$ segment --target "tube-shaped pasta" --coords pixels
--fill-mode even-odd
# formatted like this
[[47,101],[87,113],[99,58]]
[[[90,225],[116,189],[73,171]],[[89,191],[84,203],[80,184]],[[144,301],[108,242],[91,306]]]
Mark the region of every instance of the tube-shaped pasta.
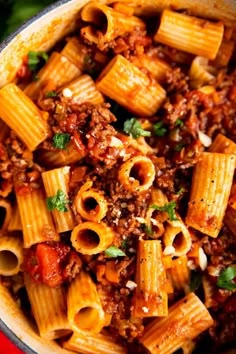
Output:
[[105,5],[99,4],[96,2],[90,2],[84,6],[81,12],[81,16],[82,20],[88,22],[92,23],[96,26],[97,30],[91,25],[86,26],[81,29],[81,33],[88,41],[96,43],[100,45],[110,41],[126,33],[131,32],[136,28],[145,29],[145,23],[141,19],[136,17],[123,14]]
[[0,213],[1,217],[0,224],[0,230],[3,231],[7,229],[12,217],[12,208],[11,203],[7,200],[3,198],[0,198]]
[[10,231],[17,231],[22,230],[22,225],[20,215],[19,209],[16,203],[13,208],[13,209],[9,224],[7,229]]
[[74,227],[73,231],[72,229],[71,240],[72,244],[76,251],[86,255],[90,255],[99,253],[107,249],[111,245],[114,238],[114,234],[111,228],[106,225],[106,224],[102,222],[98,223],[96,222],[86,221]]
[[97,292],[96,286],[92,280],[89,274],[82,272],[70,283],[68,290],[67,300],[68,310],[68,319],[72,328],[76,331],[82,332],[99,333],[103,327],[105,322],[105,316],[99,296]]
[[98,91],[92,78],[88,75],[83,75],[70,82],[61,88],[62,93],[62,95],[64,91],[65,93],[70,95],[73,101],[79,104],[86,102],[89,102],[95,104],[100,104],[104,102],[104,100],[102,94]]
[[162,261],[162,253],[161,242],[156,240],[143,240],[139,241],[138,248],[136,272],[136,282],[137,286],[133,298],[133,316],[138,317],[167,316],[168,312],[168,299],[167,292],[165,288],[166,284],[166,273]]
[[210,308],[216,304],[216,300],[214,300],[215,289],[213,283],[206,277],[208,276],[203,276],[202,281],[202,285],[204,293],[204,303],[206,307],[206,308]]
[[70,166],[65,166],[63,167],[43,172],[42,175],[43,182],[46,192],[48,198],[52,197],[57,195],[58,191],[62,191],[65,199],[67,211],[60,211],[56,209],[52,210],[52,212],[56,227],[56,229],[59,233],[67,231],[73,229],[75,223],[73,214],[71,208],[68,204],[69,179],[70,177]]
[[48,91],[55,90],[69,82],[74,79],[81,74],[81,71],[72,63],[65,57],[59,53],[53,52],[47,62],[37,74],[37,80],[32,82],[26,87],[24,91],[26,95],[30,97],[32,100],[36,100],[38,97],[40,92],[42,91],[46,93]]
[[165,80],[167,72],[169,72],[172,70],[169,64],[167,64],[164,60],[157,58],[159,57],[150,56],[146,54],[142,54],[141,56],[135,57],[132,59],[132,63],[134,64],[141,69],[144,68],[159,82],[161,83]]
[[[151,230],[152,231],[150,236],[152,239],[156,239],[160,237],[164,234],[165,230],[164,223],[168,218],[168,214],[163,212],[161,213],[152,208],[148,208],[146,213],[146,217],[147,225]],[[151,192],[151,201],[150,205],[155,205],[159,207],[162,207],[169,202],[166,196],[161,190],[157,188],[153,188]]]
[[211,152],[221,153],[228,154],[232,154],[236,155],[236,145],[232,140],[221,134],[218,134],[214,140],[213,141],[208,151]]
[[170,307],[168,316],[164,318],[154,320],[146,327],[143,335],[140,340],[143,345],[149,350],[151,354],[170,354],[182,347],[187,339],[193,339],[199,335],[199,334],[213,325],[213,320],[205,306],[194,293],[190,293]]
[[17,202],[19,210],[22,225],[24,245],[25,248],[28,248],[37,243],[47,241],[59,241],[59,236],[56,231],[53,222],[52,217],[50,213],[47,209],[45,201],[46,197],[44,192],[42,188],[38,188],[32,190],[27,193],[22,193],[16,192]]
[[182,354],[192,354],[194,350],[196,347],[196,342],[192,340],[186,340],[182,346],[181,348],[182,350]]
[[66,349],[84,353],[85,354],[125,354],[126,350],[124,347],[117,343],[108,335],[100,334],[102,333],[96,334],[88,333],[84,334],[77,331],[73,333],[73,335],[66,341],[61,344]]
[[124,162],[120,167],[118,173],[118,179],[125,189],[131,192],[141,193],[146,191],[152,186],[155,176],[155,168],[150,158],[139,155],[141,156],[136,156]]
[[96,82],[97,89],[107,96],[120,104],[136,115],[145,116],[150,116],[154,115],[164,101],[166,95],[165,91],[157,82],[153,81],[136,66],[121,55],[117,55],[111,60],[102,72]]
[[71,142],[70,141],[64,150],[50,151],[51,150],[38,149],[36,152],[37,158],[40,163],[44,166],[53,167],[59,167],[72,164],[80,160],[85,156],[78,152],[78,150],[73,146],[75,145]]
[[165,244],[164,254],[171,254],[172,256],[176,256],[178,257],[186,255],[189,250],[190,250],[192,243],[191,236],[188,230],[188,229],[180,218],[178,215],[178,220],[168,221],[169,224],[166,227],[163,239],[164,246]]
[[71,329],[67,318],[66,309],[66,293],[64,288],[60,286],[53,288],[41,283],[35,283],[26,273],[24,276],[24,280],[27,292],[30,302],[32,311],[41,337],[50,340],[59,338],[64,336],[70,333]]
[[203,152],[200,159],[196,164],[193,175],[190,198],[188,205],[186,220],[186,224],[212,237],[217,237],[221,228],[230,193],[235,167],[235,155],[229,154],[207,152]]
[[168,269],[168,277],[170,278],[173,288],[177,290],[181,290],[185,292],[186,294],[189,292],[190,276],[190,271],[187,265],[187,258],[186,256],[182,256],[172,260],[171,266],[172,267]]
[[212,22],[208,20],[198,18],[175,12],[168,9],[165,9],[162,13],[160,25],[154,39],[157,41],[186,52],[208,58],[213,60],[216,56],[223,38],[224,26],[222,22]]
[[[130,146],[134,148],[135,150],[140,151],[142,155],[146,155],[154,153],[153,152],[153,148],[148,144],[143,136],[141,136],[136,139],[132,138],[134,137],[128,136],[120,133],[117,135],[117,139],[118,138],[121,140],[125,147],[129,147]],[[143,129],[145,129],[144,127]]]
[[208,59],[203,57],[198,56],[193,59],[189,72],[190,83],[192,88],[198,88],[209,83],[214,77],[211,72],[212,72],[213,68],[208,65]]
[[99,222],[105,217],[108,210],[107,201],[102,192],[92,188],[92,184],[91,182],[87,182],[81,187],[77,193],[74,201],[74,205],[76,209],[76,210],[81,216],[83,218],[90,221]]
[[215,67],[224,67],[228,65],[233,53],[235,46],[235,45],[234,41],[224,39],[222,42],[216,57],[213,63]]
[[48,127],[46,122],[43,116],[43,112],[40,111],[32,101],[20,88],[13,83],[9,83],[0,89],[0,115],[4,122],[9,126],[31,151],[35,150],[38,145],[47,138],[48,134]]
[[21,265],[23,261],[23,243],[21,239],[17,237],[13,236],[3,236],[1,237],[0,238],[0,275],[9,276],[11,276],[17,274],[20,270]]
[[66,44],[62,50],[61,53],[62,56],[65,57],[79,69],[79,70],[81,74],[84,70],[85,63],[88,55],[87,50],[87,46],[82,43],[81,43],[79,39],[75,37],[70,37],[72,38],[69,38]]

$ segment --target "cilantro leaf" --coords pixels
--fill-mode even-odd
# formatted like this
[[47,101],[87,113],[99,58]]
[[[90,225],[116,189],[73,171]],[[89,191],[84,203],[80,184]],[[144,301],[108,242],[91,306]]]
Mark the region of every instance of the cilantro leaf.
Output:
[[58,190],[56,195],[51,197],[48,197],[46,200],[46,204],[49,211],[55,210],[55,209],[61,212],[67,212],[68,210],[69,209],[65,206],[68,204],[68,200],[66,195],[62,190]]
[[157,136],[161,137],[165,135],[167,131],[167,128],[164,127],[164,125],[163,121],[160,121],[156,123],[153,126],[153,131],[155,136]]
[[126,256],[126,254],[121,250],[115,246],[111,246],[105,250],[105,255],[111,258],[115,258],[121,256]]
[[53,146],[56,148],[63,150],[65,149],[70,140],[70,134],[66,133],[58,133],[54,135],[53,140]]
[[127,120],[124,122],[124,126],[123,128],[124,132],[130,135],[135,139],[141,136],[149,137],[151,136],[151,132],[143,129],[139,121],[135,118],[130,118],[132,119]]
[[228,290],[232,290],[236,289],[236,283],[233,282],[233,281],[236,277],[236,267],[234,266],[229,266],[221,272],[220,276],[218,277],[217,284],[218,287],[223,288]]
[[40,51],[37,52],[33,51],[29,51],[28,56],[28,66],[30,70],[34,72],[37,71],[38,67],[42,60],[45,62],[47,62],[48,58],[48,54],[46,52]]
[[163,206],[158,206],[154,204],[151,206],[149,207],[151,208],[159,211],[163,211],[168,213],[170,220],[171,221],[178,220],[178,218],[176,216],[175,211],[176,203],[173,201],[172,201],[168,203]]
[[195,291],[199,288],[202,282],[202,277],[201,273],[200,273],[196,271],[191,271],[190,278],[190,291],[194,292]]
[[175,127],[181,127],[185,124],[184,123],[181,119],[177,119],[175,123]]
[[45,95],[47,98],[56,97],[58,96],[57,92],[53,91],[48,91]]

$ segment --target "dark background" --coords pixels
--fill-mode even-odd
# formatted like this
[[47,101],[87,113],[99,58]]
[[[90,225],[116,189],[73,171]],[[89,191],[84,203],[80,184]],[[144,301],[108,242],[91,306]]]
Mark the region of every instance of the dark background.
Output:
[[0,0],[0,42],[8,35],[16,29],[19,25],[30,17],[34,15],[48,5],[56,1],[54,0]]

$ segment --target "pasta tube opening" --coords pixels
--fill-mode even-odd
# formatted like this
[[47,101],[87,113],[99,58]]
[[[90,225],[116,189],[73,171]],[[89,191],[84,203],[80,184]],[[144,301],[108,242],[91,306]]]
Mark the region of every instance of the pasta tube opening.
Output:
[[106,200],[102,193],[92,189],[85,190],[83,186],[78,192],[75,199],[74,204],[77,211],[82,217],[83,218],[87,220],[92,221],[98,222],[104,218],[106,214],[108,209]]
[[118,173],[118,178],[120,182],[124,187],[126,189],[130,191],[137,192],[143,192],[147,190],[151,187],[155,177],[155,168],[151,160],[147,157],[142,156],[138,156],[128,160],[122,164],[120,169]]
[[97,247],[100,241],[99,235],[91,229],[87,228],[88,229],[83,229],[78,232],[77,235],[77,242],[79,242],[81,246],[82,247],[89,250]]
[[79,252],[83,254],[91,255],[92,254],[96,254],[103,251],[111,245],[114,237],[112,230],[105,223],[101,223],[91,222],[88,221],[80,224],[75,227],[72,232],[71,239],[72,244],[75,249]]
[[0,250],[0,272],[1,274],[5,274],[14,271],[18,264],[18,259],[17,257],[12,251],[8,250]]
[[164,254],[167,255],[179,256],[183,256],[190,250],[191,246],[192,243],[190,234],[188,230],[182,222],[182,221],[178,220],[177,221],[173,221],[170,225],[167,225],[163,240],[164,242],[165,247]]
[[97,322],[99,321],[100,317],[99,311],[96,308],[88,306],[88,307],[81,308],[75,315],[74,320],[74,324],[79,328],[82,330],[87,331],[89,330],[92,331],[97,328]]
[[87,27],[87,36],[91,41],[96,42],[97,42],[97,33],[98,31],[102,33],[102,35],[106,35],[106,34],[108,30],[108,21],[107,14],[100,8],[95,5],[95,6],[90,5],[85,8],[83,12],[83,20],[85,20],[88,22],[93,22],[93,24],[97,26],[96,27],[90,26]]
[[11,276],[16,274],[20,271],[20,267],[22,263],[23,259],[23,252],[22,241],[16,237],[3,236],[0,240],[0,274],[6,276]]

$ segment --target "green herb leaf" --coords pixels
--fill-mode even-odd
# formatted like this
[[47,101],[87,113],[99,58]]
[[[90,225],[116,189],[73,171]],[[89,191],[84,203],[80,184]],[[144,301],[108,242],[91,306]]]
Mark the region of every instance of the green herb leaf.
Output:
[[184,146],[185,144],[182,142],[181,142],[175,146],[175,151],[180,152]]
[[110,246],[110,247],[106,249],[104,253],[105,253],[105,255],[109,257],[114,258],[121,256],[126,256],[126,254],[120,249],[115,246]]
[[70,134],[66,133],[57,133],[59,134],[55,134],[53,138],[53,146],[56,148],[63,150],[65,149],[70,140]]
[[236,267],[230,266],[229,266],[221,272],[220,276],[218,277],[217,284],[218,287],[223,288],[228,290],[232,290],[236,289],[236,283],[233,282],[233,281],[236,276]]
[[153,235],[153,231],[151,226],[149,226],[146,224],[142,224],[143,226],[144,231],[148,236],[152,236]]
[[186,188],[181,187],[176,193],[178,195],[180,195],[184,193],[185,189]]
[[45,95],[47,98],[56,97],[58,96],[57,92],[53,91],[48,91]]
[[28,66],[30,70],[34,72],[37,71],[38,67],[38,66],[42,60],[45,62],[47,62],[48,58],[48,54],[46,52],[40,51],[37,52],[33,51],[29,51],[28,56]]
[[151,208],[159,211],[163,211],[168,213],[170,220],[171,221],[178,220],[178,218],[176,216],[175,211],[176,203],[173,201],[172,201],[168,203],[163,206],[158,206],[154,204],[151,206],[149,207]]
[[200,273],[196,271],[191,271],[190,278],[190,291],[194,292],[195,291],[199,288],[202,282],[202,277],[201,273]]
[[153,126],[153,131],[155,136],[157,136],[161,137],[165,135],[167,131],[167,128],[164,127],[164,125],[163,121],[160,121],[156,123]]
[[177,119],[175,123],[175,127],[181,127],[185,124],[184,123],[181,119]]
[[123,128],[124,132],[130,135],[135,139],[141,136],[149,137],[151,136],[151,132],[143,129],[139,121],[135,118],[130,118],[132,119],[127,120],[124,122],[124,126]]
[[51,197],[48,197],[46,200],[46,204],[49,211],[55,210],[55,209],[61,212],[67,212],[68,210],[69,209],[65,206],[68,204],[68,200],[66,195],[65,194],[62,190],[58,190],[56,195]]

